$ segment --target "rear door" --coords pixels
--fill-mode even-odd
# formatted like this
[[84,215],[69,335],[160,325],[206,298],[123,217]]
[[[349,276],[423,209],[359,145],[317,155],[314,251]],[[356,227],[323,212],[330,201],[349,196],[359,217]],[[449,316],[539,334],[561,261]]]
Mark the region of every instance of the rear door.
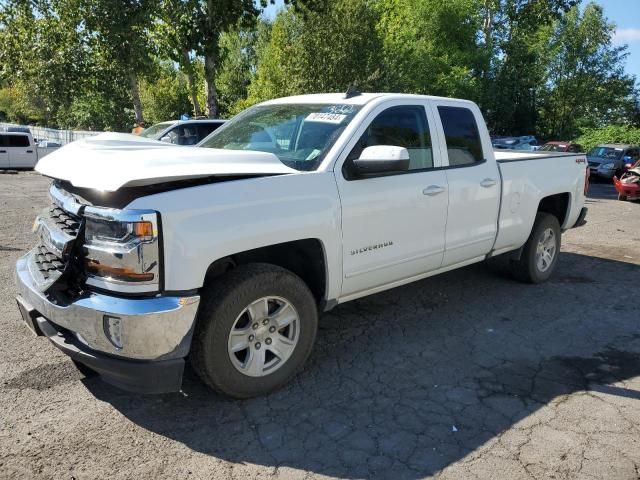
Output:
[[[342,296],[356,295],[431,271],[439,268],[442,262],[447,211],[446,173],[440,169],[440,152],[433,150],[433,119],[424,102],[411,101],[407,104],[381,104],[369,114],[345,149],[346,160],[337,162],[335,174],[342,208],[343,264],[343,276]],[[410,156],[409,170],[398,174],[361,178],[350,178],[349,166],[360,154],[364,148],[377,145],[393,145],[407,148]]]
[[9,155],[7,147],[7,142],[8,142],[6,134],[0,133],[0,168],[9,168]]
[[458,102],[438,100],[432,103],[441,141],[440,145],[448,184],[448,209],[445,248],[442,266],[444,267],[467,261],[489,253],[496,237],[501,185],[497,164],[490,153],[491,145],[484,121],[477,107]]
[[31,145],[29,136],[24,134],[7,134],[7,140],[8,144],[7,149],[9,153],[9,166],[12,168],[33,168],[37,162],[36,146]]

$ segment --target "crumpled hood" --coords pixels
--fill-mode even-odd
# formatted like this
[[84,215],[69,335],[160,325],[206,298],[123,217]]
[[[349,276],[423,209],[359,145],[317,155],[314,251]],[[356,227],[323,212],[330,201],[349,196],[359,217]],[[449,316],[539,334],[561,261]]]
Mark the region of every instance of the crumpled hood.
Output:
[[74,142],[60,148],[41,159],[36,166],[36,171],[46,176],[68,181],[76,187],[97,189],[107,191],[115,191],[123,187],[148,185],[171,181],[210,176],[263,175],[300,173],[298,171],[284,165],[274,154],[254,151],[241,151],[177,146],[128,134],[112,133],[104,133]]

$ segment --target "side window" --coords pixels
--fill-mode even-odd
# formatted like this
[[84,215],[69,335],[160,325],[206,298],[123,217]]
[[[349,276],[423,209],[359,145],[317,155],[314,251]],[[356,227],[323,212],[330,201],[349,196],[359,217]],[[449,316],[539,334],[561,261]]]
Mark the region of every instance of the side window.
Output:
[[198,135],[198,143],[206,137],[221,125],[222,124],[212,123],[205,123],[197,125]]
[[484,159],[481,141],[475,118],[471,110],[461,107],[438,106],[438,110],[443,126],[449,161],[449,166],[471,165],[475,163],[482,162]]
[[405,147],[408,151],[410,159],[409,170],[419,170],[433,168],[433,158],[431,142],[425,110],[423,106],[395,106],[387,109],[375,117],[348,156],[347,161],[357,159],[366,147],[382,145]]
[[8,147],[29,147],[29,140],[27,136],[21,135],[9,135],[7,136],[8,140]]

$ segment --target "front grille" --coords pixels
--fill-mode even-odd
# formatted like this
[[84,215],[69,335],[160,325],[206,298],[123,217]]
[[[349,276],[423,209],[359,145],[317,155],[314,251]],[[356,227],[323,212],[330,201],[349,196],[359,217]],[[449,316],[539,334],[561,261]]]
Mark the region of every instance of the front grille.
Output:
[[81,229],[82,221],[81,217],[67,211],[54,203],[41,214],[38,223],[38,242],[32,252],[31,261],[31,271],[41,291],[49,291],[54,284],[58,284],[63,275],[67,278],[57,289],[69,283],[69,278],[74,276],[74,280],[80,277],[75,264],[79,262],[74,245]]
[[80,226],[81,220],[80,218],[66,211],[53,203],[49,211],[49,215],[62,231],[73,237],[77,237]]
[[34,263],[45,281],[57,279],[63,272],[65,266],[61,259],[47,249],[44,245],[41,244],[36,247],[34,254]]

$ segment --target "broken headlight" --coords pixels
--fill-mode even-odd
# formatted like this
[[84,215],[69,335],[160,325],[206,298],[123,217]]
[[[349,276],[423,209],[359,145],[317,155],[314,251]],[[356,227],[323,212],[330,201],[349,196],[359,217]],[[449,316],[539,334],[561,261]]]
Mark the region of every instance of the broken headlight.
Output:
[[159,220],[157,212],[146,210],[121,210],[93,207],[87,207],[84,212],[85,219],[84,246],[87,285],[127,293],[140,293],[157,291],[160,287],[160,244],[158,228]]

